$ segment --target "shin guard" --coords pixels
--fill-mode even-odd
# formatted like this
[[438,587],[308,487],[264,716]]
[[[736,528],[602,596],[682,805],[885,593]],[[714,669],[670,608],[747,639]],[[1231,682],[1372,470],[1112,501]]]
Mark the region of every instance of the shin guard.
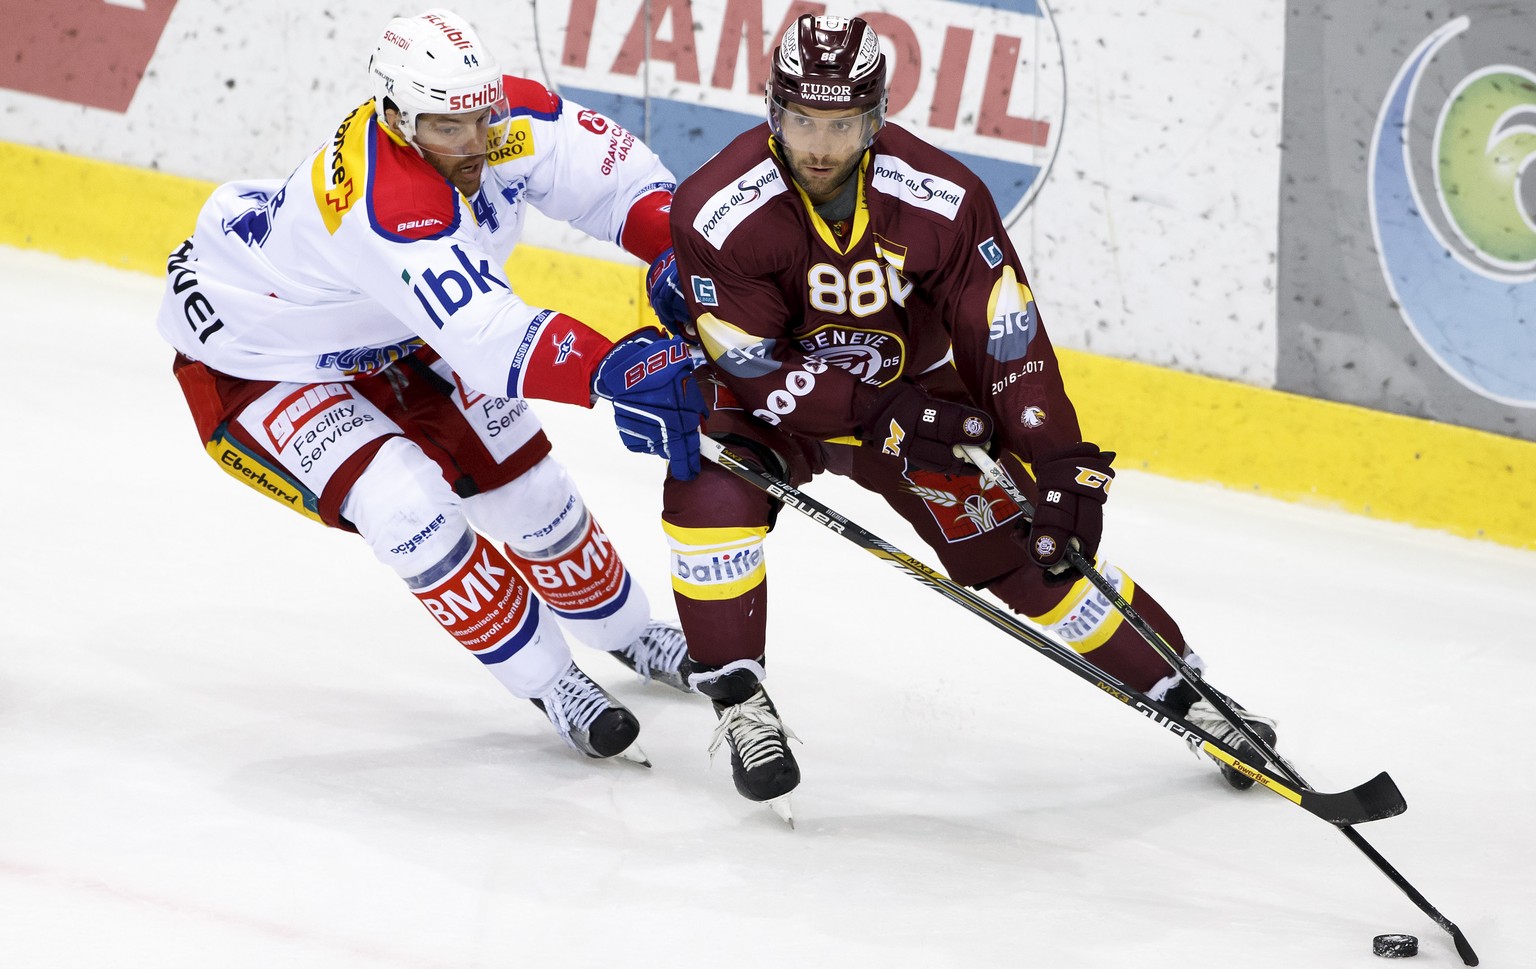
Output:
[[649,618],[649,603],[640,587],[632,582],[623,563],[601,526],[584,509],[579,526],[552,548],[535,551],[506,547],[509,562],[564,624],[582,641],[596,648],[611,651],[630,645],[643,631]]
[[524,697],[538,696],[570,663],[569,651],[555,624],[542,621],[540,601],[495,545],[477,533],[469,530],[451,558],[435,573],[412,582],[412,592],[444,629],[486,666],[514,694]]
[[672,552],[672,582],[675,604],[687,637],[691,659],[710,666],[723,666],[735,661],[761,658],[765,653],[768,587],[764,543],[768,527],[690,528],[663,522]]
[[[1021,610],[1034,622],[1050,634],[1062,640],[1100,669],[1118,678],[1133,688],[1145,692],[1171,673],[1170,666],[1125,619],[1109,600],[1085,578],[1080,577],[1054,605],[1041,612],[1034,608]],[[1107,562],[1099,561],[1098,569],[1146,621],[1172,646],[1182,654],[1186,651],[1185,641],[1177,625],[1150,594],[1138,586],[1130,576]],[[1032,597],[1037,603],[1042,592],[1057,589],[1041,585],[1041,589],[1034,589]],[[1025,574],[1033,581],[1040,581],[1037,569]]]

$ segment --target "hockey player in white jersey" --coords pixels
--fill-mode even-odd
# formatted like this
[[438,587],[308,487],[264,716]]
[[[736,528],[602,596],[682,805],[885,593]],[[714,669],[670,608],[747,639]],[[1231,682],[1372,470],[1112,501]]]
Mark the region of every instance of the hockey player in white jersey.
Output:
[[636,753],[637,719],[574,663],[561,628],[650,677],[685,690],[686,647],[679,629],[650,619],[650,606],[560,464],[525,397],[590,406],[606,397],[627,448],[664,456],[674,477],[697,474],[701,400],[683,343],[643,329],[615,341],[567,314],[525,303],[503,271],[530,204],[651,263],[652,302],[665,319],[682,311],[667,221],[675,178],[652,152],[615,122],[502,70],[468,23],[450,11],[436,9],[388,23],[368,64],[374,96],[352,111],[288,179],[229,183],[213,192],[188,240],[171,255],[158,329],[177,351],[174,368],[208,453],[234,477],[313,520],[359,533],[445,629],[512,692],[538,705],[570,746],[594,758]]

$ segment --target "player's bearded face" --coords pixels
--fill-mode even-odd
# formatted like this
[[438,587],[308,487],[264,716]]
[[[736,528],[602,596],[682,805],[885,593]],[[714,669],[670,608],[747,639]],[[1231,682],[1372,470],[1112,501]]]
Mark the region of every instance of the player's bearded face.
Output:
[[776,114],[776,133],[792,175],[812,201],[818,204],[832,200],[856,169],[873,132],[876,111],[855,108],[819,109],[798,105],[786,105]]
[[506,112],[501,101],[498,106],[477,112],[460,114],[422,114],[417,117],[413,141],[429,164],[467,196],[475,195],[479,190],[488,150],[505,141]]

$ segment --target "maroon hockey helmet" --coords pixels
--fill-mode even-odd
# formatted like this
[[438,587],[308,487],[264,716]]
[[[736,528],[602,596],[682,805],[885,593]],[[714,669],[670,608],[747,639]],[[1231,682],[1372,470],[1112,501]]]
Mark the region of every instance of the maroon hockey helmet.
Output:
[[795,104],[821,109],[860,107],[872,114],[871,138],[883,120],[886,98],[886,64],[876,33],[863,18],[845,18],[804,14],[786,30],[773,58],[766,94],[770,123],[777,135],[780,129],[777,117],[786,105]]

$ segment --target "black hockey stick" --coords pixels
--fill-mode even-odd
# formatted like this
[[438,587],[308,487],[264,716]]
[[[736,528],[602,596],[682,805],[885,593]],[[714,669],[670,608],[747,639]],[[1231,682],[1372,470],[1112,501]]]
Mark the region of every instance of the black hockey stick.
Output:
[[1109,676],[1076,653],[899,549],[773,475],[748,464],[712,438],[701,438],[702,455],[834,532],[889,563],[1108,694],[1176,736],[1197,752],[1206,753],[1248,776],[1267,789],[1335,825],[1362,823],[1401,814],[1407,806],[1394,782],[1385,772],[1354,788],[1339,793],[1324,793],[1271,775],[1246,762],[1241,753],[1202,732],[1187,721],[1166,712],[1140,692]]
[[[1111,603],[1130,625],[1230,723],[1236,727],[1273,764],[1279,767],[1290,781],[1304,789],[1309,786],[1291,763],[1282,757],[1241,719],[1220,694],[1208,687],[1199,671],[1190,666],[1177,651],[1141,617],[1105,576],[1075,547],[1069,547],[1064,556],[1072,567],[1084,575]],[[1478,966],[1479,959],[1461,930],[1440,912],[1420,893],[1361,835],[1350,826],[1353,822],[1335,821],[1342,833],[1374,863],[1414,904],[1452,937],[1458,954],[1467,966]],[[980,448],[960,446],[965,456],[980,468],[985,479],[997,483],[1029,518],[1033,517],[1034,509],[1005,469]]]
[[[1107,577],[1098,571],[1090,560],[1074,546],[1068,546],[1063,557],[1101,593],[1143,639],[1230,724],[1272,764],[1280,768],[1294,784],[1308,786],[1297,770],[1239,716],[1224,697],[1206,684],[1202,675],[1137,612]],[[966,459],[977,466],[986,481],[997,484],[1029,519],[1034,519],[1034,508],[1006,470],[983,449],[975,446],[958,445]]]

